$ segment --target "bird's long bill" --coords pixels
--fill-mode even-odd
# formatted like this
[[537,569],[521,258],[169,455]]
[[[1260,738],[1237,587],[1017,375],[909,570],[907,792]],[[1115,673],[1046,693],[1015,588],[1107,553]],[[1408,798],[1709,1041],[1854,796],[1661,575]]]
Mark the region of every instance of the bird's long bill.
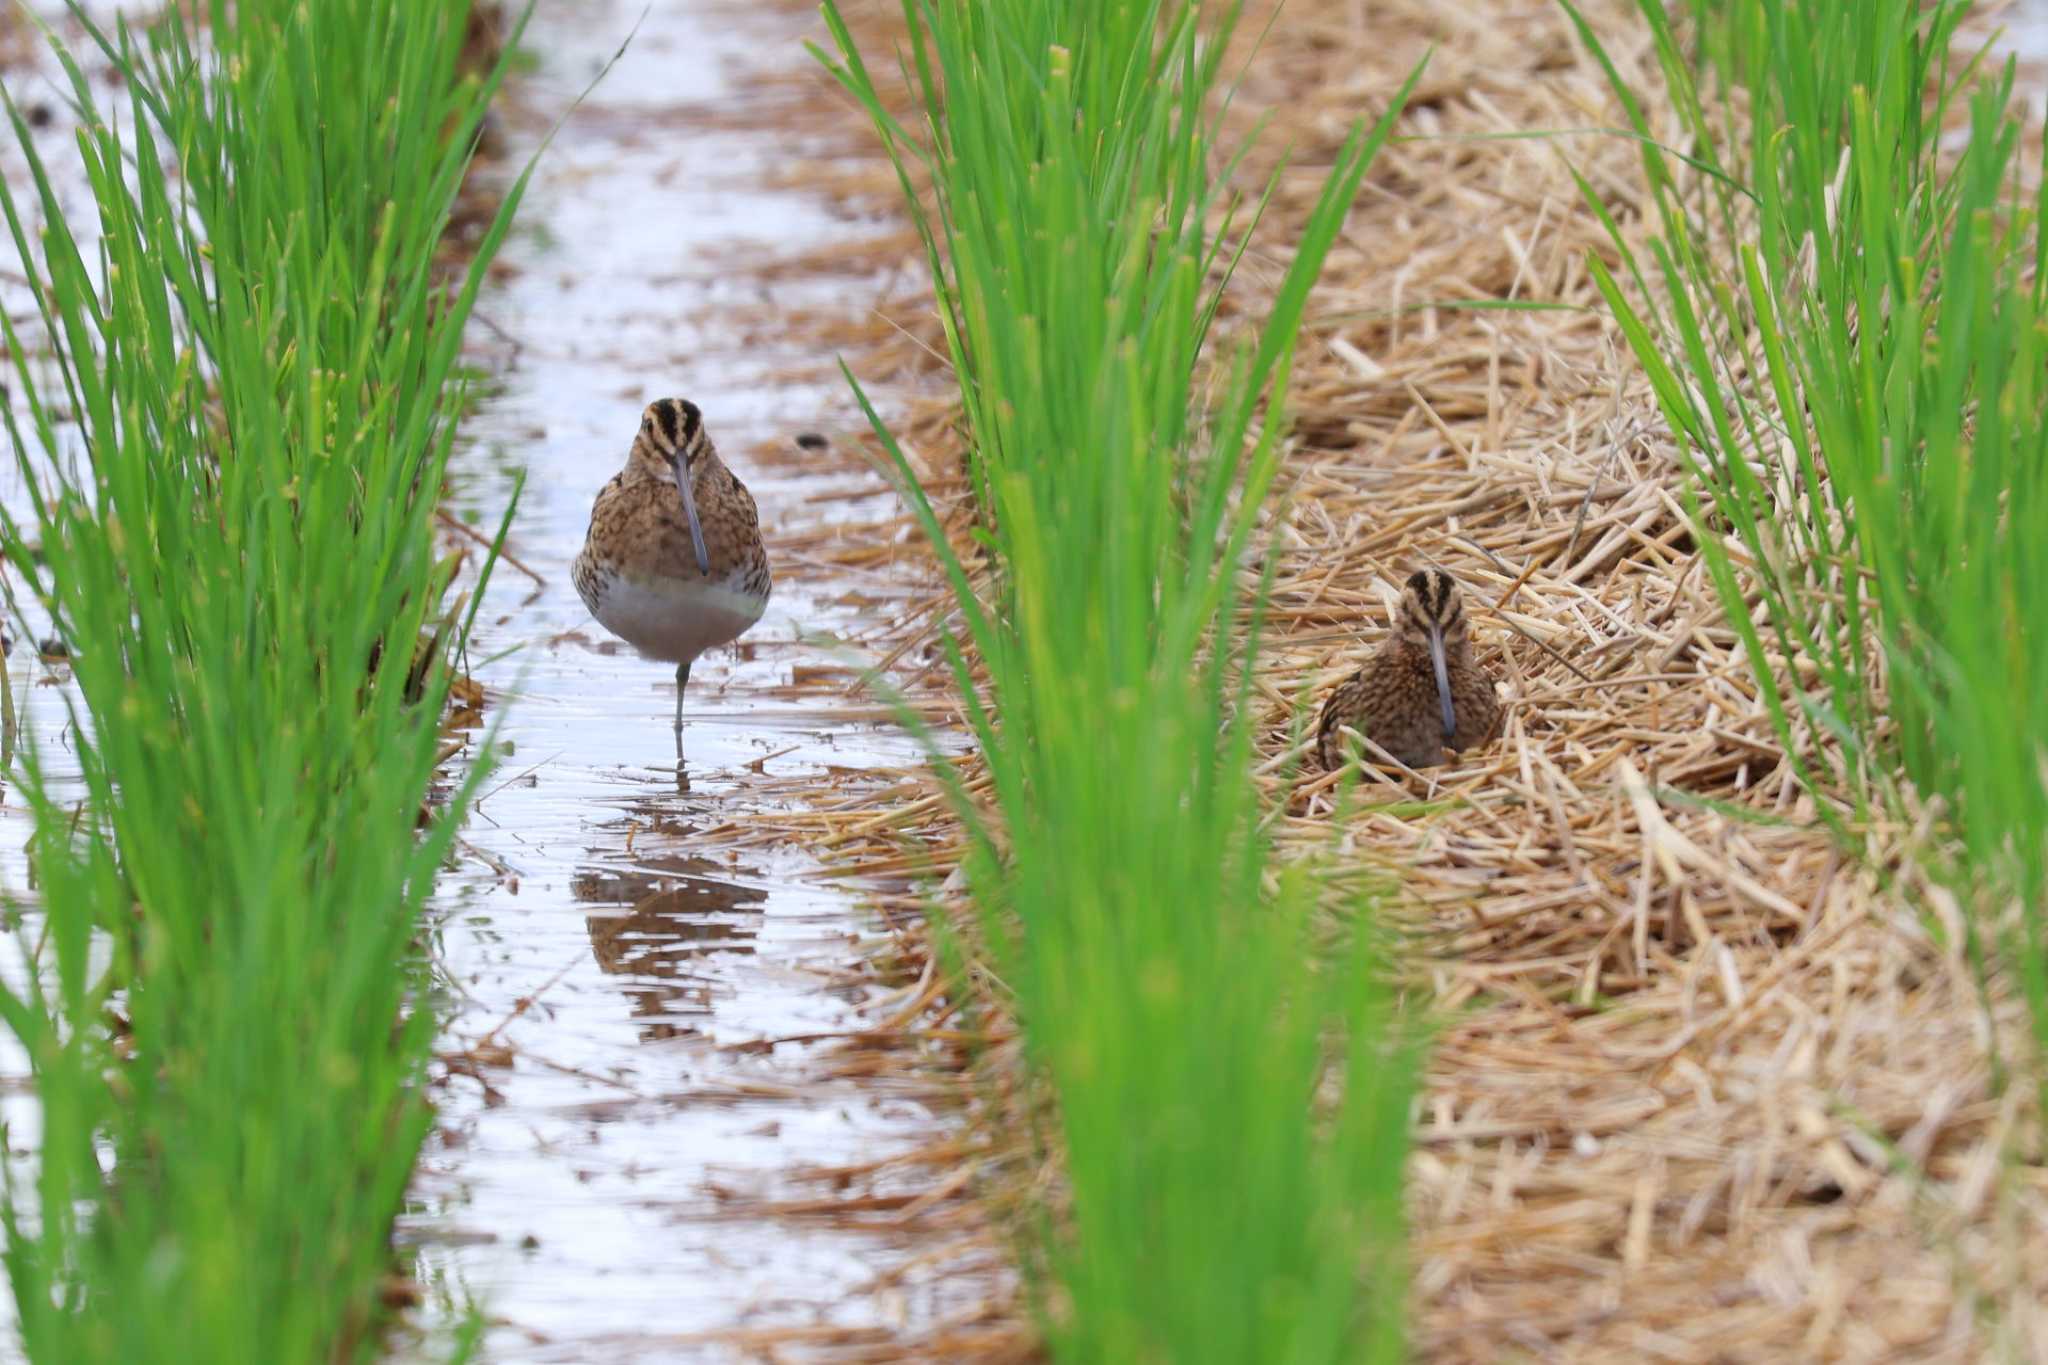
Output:
[[[701,574],[709,576],[709,558],[694,497],[690,472],[683,457],[678,453],[672,459],[691,537],[696,560]],[[1439,665],[1439,677],[1443,673]]]
[[1447,742],[1455,733],[1455,715],[1448,675],[1446,653],[1440,627],[1433,623],[1428,627],[1428,640],[1440,704],[1443,735]]

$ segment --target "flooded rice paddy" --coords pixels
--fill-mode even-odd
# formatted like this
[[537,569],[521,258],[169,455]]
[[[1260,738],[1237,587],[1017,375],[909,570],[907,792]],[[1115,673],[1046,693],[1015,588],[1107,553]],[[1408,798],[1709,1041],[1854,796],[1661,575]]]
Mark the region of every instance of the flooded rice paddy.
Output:
[[[959,1310],[939,1289],[865,1292],[906,1250],[891,1224],[831,1216],[814,1173],[875,1162],[943,1136],[949,1118],[915,1082],[833,1079],[832,1036],[864,1028],[890,996],[867,964],[874,927],[852,895],[829,882],[786,818],[821,781],[914,761],[913,747],[862,697],[790,686],[845,664],[821,639],[852,637],[907,590],[777,554],[778,541],[891,496],[857,461],[798,435],[851,430],[858,417],[841,385],[789,383],[784,374],[830,361],[741,324],[791,305],[860,311],[879,286],[866,277],[770,279],[765,263],[849,232],[819,201],[759,187],[782,147],[734,112],[749,64],[801,62],[802,26],[746,7],[542,0],[523,45],[535,56],[499,110],[508,176],[561,119],[471,333],[489,395],[467,427],[448,510],[488,534],[517,489],[519,510],[470,655],[487,700],[471,748],[494,742],[501,754],[433,902],[433,943],[450,1020],[441,1051],[440,1120],[400,1231],[424,1288],[423,1331],[401,1353],[437,1359],[466,1313],[485,1317],[484,1359],[492,1362],[726,1360],[861,1329],[909,1328]],[[699,660],[686,703],[690,782],[680,790],[670,730],[674,672],[613,642],[586,614],[568,576],[597,489],[619,466],[643,404],[661,395],[695,399],[725,457],[758,499],[778,581],[766,618],[734,650]],[[17,646],[8,665],[36,744],[61,756],[69,720],[63,670]],[[34,1140],[21,1057],[6,1054],[4,1101],[17,1155]],[[25,890],[26,813],[0,803],[7,891]],[[887,1196],[887,1168],[822,1190]],[[579,108],[569,111],[631,35],[630,45]]]

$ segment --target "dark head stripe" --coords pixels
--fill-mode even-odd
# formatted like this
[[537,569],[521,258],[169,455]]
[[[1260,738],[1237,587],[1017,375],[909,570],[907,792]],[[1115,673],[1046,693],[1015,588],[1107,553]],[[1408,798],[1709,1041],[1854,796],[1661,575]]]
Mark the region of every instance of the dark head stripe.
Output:
[[1455,582],[1448,573],[1434,568],[1416,571],[1406,580],[1404,596],[1411,604],[1407,609],[1422,622],[1434,622],[1446,626],[1455,623],[1461,616],[1461,603]]
[[684,399],[666,398],[653,402],[648,409],[648,420],[659,432],[666,447],[679,451],[689,448],[696,442],[702,430],[702,415],[696,405]]

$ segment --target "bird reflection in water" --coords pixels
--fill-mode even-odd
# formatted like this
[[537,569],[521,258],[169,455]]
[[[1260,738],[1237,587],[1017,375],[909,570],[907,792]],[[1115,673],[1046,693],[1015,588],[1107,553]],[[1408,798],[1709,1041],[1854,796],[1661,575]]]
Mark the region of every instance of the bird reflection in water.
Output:
[[581,902],[615,908],[585,916],[594,956],[604,973],[629,979],[621,984],[636,1018],[648,1021],[640,1030],[642,1041],[655,1041],[693,1034],[696,1030],[681,1020],[710,1014],[714,977],[689,970],[692,961],[716,953],[754,954],[765,891],[724,881],[715,875],[729,870],[711,860],[674,855],[636,858],[631,866],[587,865],[571,881],[572,896]]

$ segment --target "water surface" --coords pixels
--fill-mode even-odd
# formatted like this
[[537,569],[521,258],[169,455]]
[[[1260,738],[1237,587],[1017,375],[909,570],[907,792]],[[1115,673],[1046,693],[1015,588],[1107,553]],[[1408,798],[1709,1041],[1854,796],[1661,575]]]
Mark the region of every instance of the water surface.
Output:
[[[748,61],[797,61],[799,29],[776,17],[672,3],[648,9],[630,48],[549,149],[474,336],[504,385],[470,429],[477,443],[459,459],[455,507],[488,519],[526,475],[512,548],[543,582],[501,567],[475,657],[518,651],[477,667],[512,750],[468,827],[462,864],[441,886],[439,954],[456,999],[448,1100],[408,1224],[438,1295],[479,1298],[491,1317],[487,1359],[503,1362],[722,1359],[740,1352],[708,1339],[725,1330],[924,1320],[942,1306],[860,1292],[902,1250],[886,1232],[762,1212],[759,1200],[816,1198],[803,1168],[854,1164],[931,1140],[943,1131],[914,1085],[818,1080],[820,1044],[746,1045],[863,1028],[868,924],[854,900],[817,879],[818,861],[782,820],[825,775],[911,762],[907,742],[791,685],[797,670],[834,662],[803,639],[819,631],[854,634],[905,587],[781,559],[770,611],[736,652],[699,661],[686,702],[690,790],[678,792],[671,734],[673,670],[615,646],[588,617],[567,576],[597,489],[620,464],[644,402],[666,394],[698,401],[723,455],[758,498],[771,543],[887,496],[876,476],[829,452],[797,457],[795,437],[857,420],[845,393],[781,377],[830,357],[761,339],[757,318],[788,306],[862,308],[873,281],[768,278],[774,258],[858,233],[803,196],[756,187],[785,147],[774,134],[736,131],[737,70]],[[507,110],[515,153],[529,146],[613,54],[640,14],[637,3],[542,4],[526,43],[542,59]]]

